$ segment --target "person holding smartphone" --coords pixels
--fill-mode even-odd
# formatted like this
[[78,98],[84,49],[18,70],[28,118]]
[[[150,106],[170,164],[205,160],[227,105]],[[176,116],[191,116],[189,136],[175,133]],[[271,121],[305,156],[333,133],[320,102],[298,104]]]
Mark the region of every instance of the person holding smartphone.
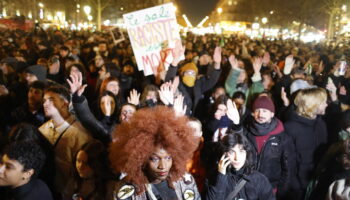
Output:
[[206,183],[205,200],[216,200],[218,199],[223,200],[272,200],[276,199],[273,193],[271,184],[265,176],[259,172],[254,170],[253,151],[249,142],[245,136],[241,134],[231,132],[220,141],[220,149],[223,153],[218,163],[216,176],[210,177],[207,179]]

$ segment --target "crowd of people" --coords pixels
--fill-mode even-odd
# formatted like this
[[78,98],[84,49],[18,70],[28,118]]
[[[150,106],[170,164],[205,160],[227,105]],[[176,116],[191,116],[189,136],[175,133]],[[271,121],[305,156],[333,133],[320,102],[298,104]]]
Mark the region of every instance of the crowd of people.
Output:
[[350,70],[347,63],[350,57],[350,47],[345,45],[318,43],[304,43],[299,41],[275,39],[252,39],[241,34],[225,35],[196,35],[189,33],[178,42],[172,52],[173,60],[169,66],[160,65],[154,75],[145,76],[138,68],[131,44],[126,32],[111,30],[100,32],[57,30],[46,30],[36,27],[34,31],[7,30],[0,33],[0,199],[91,200],[107,199],[122,200],[195,200],[199,199],[216,200],[244,199],[249,200],[290,200],[350,199]]

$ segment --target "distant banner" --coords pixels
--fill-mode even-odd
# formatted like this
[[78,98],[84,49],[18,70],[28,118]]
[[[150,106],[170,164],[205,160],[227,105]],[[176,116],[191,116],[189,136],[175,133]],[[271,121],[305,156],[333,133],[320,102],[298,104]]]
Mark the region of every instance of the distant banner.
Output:
[[175,41],[181,40],[174,7],[172,3],[168,3],[162,5],[137,11],[126,14],[123,15],[125,25],[126,25],[133,50],[137,63],[138,69],[144,71],[145,76],[159,73],[158,72],[158,68],[164,64],[165,69],[169,66],[173,59],[172,51],[175,46]]

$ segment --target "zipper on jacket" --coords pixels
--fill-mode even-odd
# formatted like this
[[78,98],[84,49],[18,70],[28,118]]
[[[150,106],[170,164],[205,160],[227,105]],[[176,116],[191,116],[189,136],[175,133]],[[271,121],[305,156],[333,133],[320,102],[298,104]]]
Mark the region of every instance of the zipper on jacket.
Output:
[[260,167],[261,161],[261,160],[263,156],[262,156],[266,145],[267,145],[268,142],[276,138],[276,136],[273,136],[269,137],[269,138],[264,144],[261,150],[260,155],[261,156],[259,156],[257,151],[257,155],[259,159],[258,158],[257,169],[258,172]]

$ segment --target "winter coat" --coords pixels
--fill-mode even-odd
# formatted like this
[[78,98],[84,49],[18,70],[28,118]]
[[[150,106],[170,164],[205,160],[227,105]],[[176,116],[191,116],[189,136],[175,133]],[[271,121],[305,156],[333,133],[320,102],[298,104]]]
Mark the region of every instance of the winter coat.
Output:
[[293,186],[297,188],[306,189],[307,185],[311,178],[314,169],[320,159],[323,155],[326,149],[327,139],[327,130],[325,122],[324,122],[319,115],[316,119],[310,119],[300,116],[295,112],[293,112],[288,121],[284,124],[286,132],[292,139],[294,145],[296,156],[296,173],[295,180],[293,180]]
[[251,174],[247,175],[240,174],[236,172],[229,171],[226,175],[224,175],[218,172],[216,177],[213,178],[206,181],[206,187],[205,200],[226,200],[230,193],[234,191],[235,187],[238,185],[242,178],[243,178],[247,181],[243,188],[238,192],[237,199],[252,200],[274,200],[275,198],[274,193],[273,195],[272,187],[267,178],[262,174],[256,171],[252,172]]
[[73,94],[72,103],[73,101],[73,107],[75,111],[75,113],[77,117],[83,126],[91,132],[94,138],[98,139],[106,145],[111,141],[111,132],[115,125],[115,123],[103,123],[95,118],[95,117],[90,110],[88,103],[86,99],[83,95],[79,96],[77,94]]
[[268,137],[262,148],[260,153],[258,153],[258,149],[256,141],[256,137],[260,134],[251,126],[249,126],[244,129],[244,133],[253,146],[254,146],[256,159],[256,170],[263,174],[267,177],[274,188],[277,188],[277,196],[282,197],[286,195],[291,184],[293,173],[294,166],[295,162],[294,153],[294,147],[291,138],[284,132],[284,128],[282,122],[276,118],[273,118],[278,121],[276,127],[271,129],[273,130],[268,133],[263,134]]
[[[137,187],[131,184],[126,183],[122,180],[116,184],[114,192],[113,191],[114,200],[157,200],[154,196],[154,192],[152,188],[151,184],[146,184],[146,191],[140,194],[137,194]],[[174,189],[178,200],[200,200],[201,198],[200,194],[199,193],[195,182],[193,177],[189,174],[185,174],[183,178],[173,183]]]
[[[184,95],[184,101],[187,106],[187,109],[186,114],[188,115],[192,115],[195,110],[199,100],[203,98],[203,93],[213,88],[217,82],[220,76],[221,70],[215,70],[210,70],[210,72],[207,76],[203,76],[196,80],[195,84],[193,87],[193,92],[194,94],[192,99],[191,94],[187,93],[186,87],[182,81],[180,81],[178,88],[180,92]],[[172,80],[176,75],[178,68],[173,66],[170,66],[167,72],[165,80],[166,82]]]

